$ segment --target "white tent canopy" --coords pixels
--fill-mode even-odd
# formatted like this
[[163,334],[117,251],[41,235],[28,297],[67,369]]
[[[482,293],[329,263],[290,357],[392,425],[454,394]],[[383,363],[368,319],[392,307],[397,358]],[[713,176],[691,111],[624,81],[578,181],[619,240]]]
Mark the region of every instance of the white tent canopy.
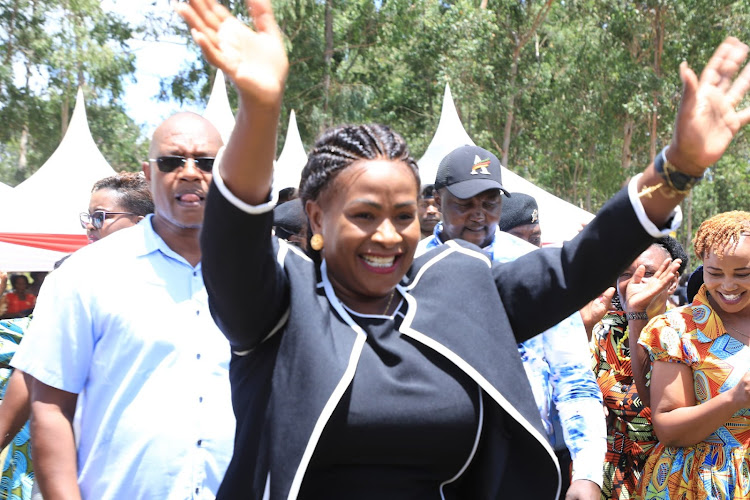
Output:
[[273,191],[277,192],[284,188],[293,187],[297,188],[299,185],[302,171],[307,162],[307,155],[304,148],[299,131],[294,110],[291,110],[284,146],[274,167]]
[[440,161],[449,153],[458,147],[465,145],[475,145],[465,130],[458,115],[452,96],[449,85],[446,84],[440,119],[433,138],[422,157],[418,161],[422,184],[429,184],[434,183]]
[[225,145],[228,141],[235,124],[235,119],[233,115],[226,90],[225,78],[222,71],[217,70],[211,93],[205,109],[202,115],[207,119],[217,128]]
[[[575,236],[582,226],[593,218],[593,215],[551,194],[502,166],[502,184],[508,191],[525,193],[535,198],[539,206],[539,215],[543,241],[546,244],[558,244]],[[439,163],[443,157],[456,148],[465,145],[475,145],[464,129],[457,112],[448,85],[446,86],[440,120],[434,136],[423,156],[418,162],[423,184],[434,183]]]
[[12,187],[7,185],[8,184],[0,183],[0,196],[7,193],[13,189]]
[[[11,217],[5,217],[0,220],[0,233],[14,235],[21,239],[44,239],[53,236],[71,236],[77,242],[86,234],[79,222],[78,214],[87,209],[92,186],[97,181],[115,173],[97,147],[91,135],[86,116],[83,94],[79,88],[75,107],[66,133],[57,149],[37,172],[16,187],[0,197],[0,213],[15,214]],[[64,252],[47,250],[48,258],[30,255],[40,253],[31,251],[29,246],[18,244],[15,252],[3,247],[0,253],[0,269],[7,271],[20,270],[49,270]]]

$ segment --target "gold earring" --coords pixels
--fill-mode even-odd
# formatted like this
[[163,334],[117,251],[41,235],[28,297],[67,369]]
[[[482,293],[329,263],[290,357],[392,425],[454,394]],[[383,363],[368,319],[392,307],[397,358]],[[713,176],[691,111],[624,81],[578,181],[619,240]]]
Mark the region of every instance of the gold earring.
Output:
[[324,240],[322,235],[318,233],[317,233],[312,236],[310,243],[312,249],[316,251],[320,251],[323,248],[324,244]]

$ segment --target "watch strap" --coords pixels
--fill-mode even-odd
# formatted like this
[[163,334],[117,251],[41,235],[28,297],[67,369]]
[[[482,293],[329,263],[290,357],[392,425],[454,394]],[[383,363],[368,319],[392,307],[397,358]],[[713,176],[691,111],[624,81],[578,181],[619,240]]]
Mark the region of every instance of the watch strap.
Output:
[[703,176],[697,177],[684,173],[678,170],[667,161],[666,156],[667,146],[658,154],[654,160],[654,167],[656,172],[665,180],[668,187],[680,194],[686,194],[698,183],[703,179]]
[[645,312],[626,312],[625,316],[627,320],[648,320],[649,318],[647,313]]

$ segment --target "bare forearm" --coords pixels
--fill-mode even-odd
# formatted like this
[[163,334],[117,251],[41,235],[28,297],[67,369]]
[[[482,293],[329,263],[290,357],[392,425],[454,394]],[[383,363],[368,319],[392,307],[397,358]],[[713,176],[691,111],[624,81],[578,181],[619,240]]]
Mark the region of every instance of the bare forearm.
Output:
[[257,106],[241,103],[233,133],[224,151],[220,167],[222,179],[231,192],[243,201],[252,205],[259,205],[266,202],[271,187],[276,147],[276,135],[281,104],[280,100],[273,106]]
[[24,424],[29,419],[30,409],[29,392],[23,374],[20,370],[17,370],[11,375],[2,405],[0,405],[0,435],[2,438],[1,447],[5,449]]
[[725,392],[702,404],[678,408],[667,412],[654,411],[652,417],[655,432],[661,443],[667,446],[678,447],[685,447],[694,445],[704,440],[712,433],[727,422],[740,407],[734,401],[730,392]]
[[72,423],[77,402],[77,394],[61,390],[45,384],[27,374],[23,374],[31,395],[31,435],[34,445],[34,460],[35,476],[43,496],[47,500],[80,500],[80,492],[77,482],[77,456]]
[[77,461],[75,444],[71,422],[66,416],[59,412],[35,406],[31,422],[31,434],[34,445],[34,456],[35,476],[43,496],[47,500],[68,499],[75,500],[80,499],[80,492],[77,481]]

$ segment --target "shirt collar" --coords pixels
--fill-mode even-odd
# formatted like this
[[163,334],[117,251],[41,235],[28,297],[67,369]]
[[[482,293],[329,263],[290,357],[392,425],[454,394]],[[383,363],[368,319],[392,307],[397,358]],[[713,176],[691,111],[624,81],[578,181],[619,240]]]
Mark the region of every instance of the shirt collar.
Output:
[[[153,220],[154,214],[149,214],[133,228],[141,231],[143,236],[135,249],[135,255],[139,256],[145,256],[157,251],[168,257],[179,261],[193,267],[186,260],[186,259],[171,249],[155,231],[153,227]],[[200,269],[201,263],[199,262],[195,269]]]
[[[501,231],[497,228],[490,243],[482,249],[489,255],[493,261],[502,262],[507,262],[515,259],[538,248],[527,242],[508,233]],[[443,230],[443,225],[440,221],[434,228],[433,235],[427,238],[424,248],[425,250],[437,247],[443,243],[440,237]]]

